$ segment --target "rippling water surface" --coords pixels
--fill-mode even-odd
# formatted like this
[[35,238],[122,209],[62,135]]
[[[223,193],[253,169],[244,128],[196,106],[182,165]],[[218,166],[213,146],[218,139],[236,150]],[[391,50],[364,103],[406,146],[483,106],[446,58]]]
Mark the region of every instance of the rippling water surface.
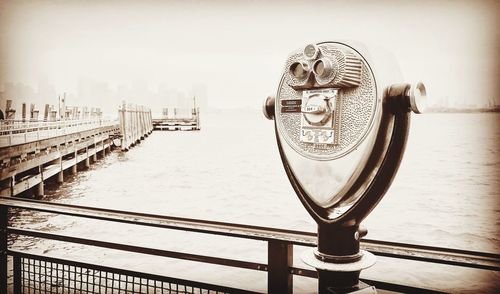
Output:
[[[125,153],[115,152],[93,165],[90,170],[68,177],[63,185],[48,184],[46,199],[51,201],[175,216],[312,231],[317,227],[295,195],[283,170],[275,142],[272,122],[264,119],[260,112],[251,110],[213,112],[202,114],[202,132],[155,132],[138,146]],[[428,114],[413,117],[408,147],[399,172],[387,195],[364,222],[369,231],[367,238],[500,253],[500,197],[499,114]],[[262,242],[140,228],[131,225],[107,224],[101,222],[35,213],[15,215],[15,225],[99,239],[129,243],[151,247],[262,262],[267,262],[266,244]],[[13,246],[62,257],[73,258],[178,277],[265,291],[267,277],[262,273],[139,255],[47,241],[17,240]],[[472,270],[379,258],[375,266],[363,272],[362,277],[458,292],[494,292],[500,283],[499,274],[490,271]],[[315,293],[315,279],[295,278],[296,293]],[[302,267],[299,257],[304,248],[297,247],[295,251],[295,262]]]

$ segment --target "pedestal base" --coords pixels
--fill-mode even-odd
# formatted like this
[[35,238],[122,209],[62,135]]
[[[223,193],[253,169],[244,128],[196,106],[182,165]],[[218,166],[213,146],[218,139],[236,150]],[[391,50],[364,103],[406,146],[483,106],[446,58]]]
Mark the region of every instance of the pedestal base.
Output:
[[359,281],[359,275],[362,270],[372,266],[375,262],[376,259],[374,255],[366,251],[362,250],[360,251],[361,257],[359,260],[353,262],[343,263],[337,263],[321,261],[316,256],[315,252],[317,249],[307,251],[302,254],[301,258],[303,262],[315,268],[318,272],[319,294],[362,293],[377,293],[374,288]]

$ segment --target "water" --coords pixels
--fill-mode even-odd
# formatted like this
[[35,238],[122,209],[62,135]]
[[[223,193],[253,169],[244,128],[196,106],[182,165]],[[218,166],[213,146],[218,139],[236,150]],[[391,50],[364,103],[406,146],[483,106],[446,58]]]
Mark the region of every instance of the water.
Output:
[[[311,231],[315,231],[316,225],[295,196],[282,167],[276,146],[272,122],[264,119],[259,111],[241,109],[236,111],[221,111],[202,114],[202,132],[155,132],[138,146],[125,153],[115,152],[92,166],[90,170],[68,178],[63,185],[48,185],[46,199],[51,201],[175,216]],[[399,172],[387,195],[363,223],[369,230],[368,238],[500,253],[500,213],[500,158],[499,154],[500,130],[500,114],[433,114],[414,116],[407,150]],[[16,225],[105,240],[137,244],[151,247],[262,262],[266,262],[266,246],[262,242],[140,228],[131,225],[109,224],[81,219],[25,213],[16,217]],[[19,240],[13,246],[40,253],[101,263],[168,275],[265,291],[266,281],[265,274],[153,257],[148,257],[55,242]],[[429,286],[455,292],[493,292],[500,284],[499,274],[490,271],[472,270],[379,258],[375,266],[363,272],[363,277],[424,287]],[[316,288],[315,279],[295,278],[296,293],[314,293]],[[303,248],[295,249],[295,262],[304,268],[299,258]]]

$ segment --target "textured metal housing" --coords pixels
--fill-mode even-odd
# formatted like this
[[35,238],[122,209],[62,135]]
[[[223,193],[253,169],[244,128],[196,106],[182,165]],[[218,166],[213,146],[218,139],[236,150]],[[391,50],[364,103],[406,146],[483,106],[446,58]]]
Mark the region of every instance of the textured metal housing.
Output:
[[[374,76],[368,64],[359,53],[350,47],[339,43],[324,43],[318,45],[320,53],[316,60],[311,60],[307,60],[300,49],[293,53],[287,60],[283,76],[279,86],[275,111],[279,130],[284,140],[296,151],[305,157],[318,160],[331,160],[344,156],[353,150],[361,143],[371,127],[377,107],[377,90]],[[301,113],[281,112],[281,100],[288,100],[301,99],[303,91],[307,89],[326,88],[341,88],[341,94],[338,99],[335,120],[334,124],[337,126],[336,139],[337,144],[324,148],[318,148],[312,144],[300,142]],[[311,77],[312,71],[308,73],[304,79],[298,79],[291,74],[288,69],[295,62],[308,63],[310,68],[315,61],[323,56],[332,61],[333,69],[329,76],[323,78],[319,77]]]

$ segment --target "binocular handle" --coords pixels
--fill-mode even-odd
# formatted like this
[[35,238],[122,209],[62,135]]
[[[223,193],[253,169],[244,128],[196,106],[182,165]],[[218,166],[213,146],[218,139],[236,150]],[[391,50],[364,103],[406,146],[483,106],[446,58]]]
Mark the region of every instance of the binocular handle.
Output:
[[275,97],[271,95],[266,98],[263,104],[263,112],[265,117],[270,120],[273,120],[275,115]]

